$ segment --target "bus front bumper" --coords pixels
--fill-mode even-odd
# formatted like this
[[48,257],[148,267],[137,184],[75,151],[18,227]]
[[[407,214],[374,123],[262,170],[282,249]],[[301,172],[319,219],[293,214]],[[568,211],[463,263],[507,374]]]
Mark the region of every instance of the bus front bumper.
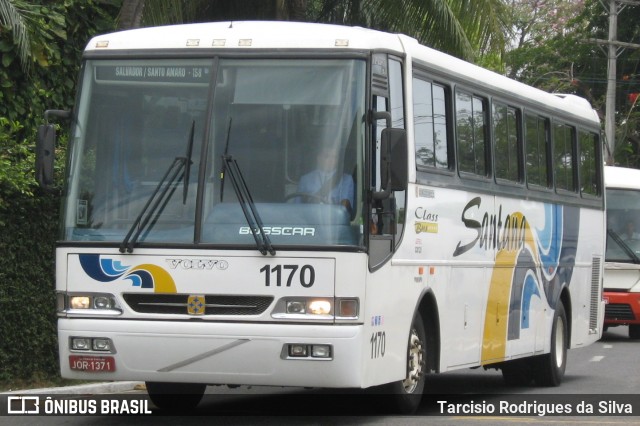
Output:
[[605,316],[604,325],[617,325],[640,324],[640,293],[628,292],[612,292],[604,291],[603,296],[604,300],[607,302],[605,306]]
[[362,387],[362,349],[364,342],[362,325],[338,325],[188,322],[78,319],[59,318],[58,331],[61,373],[64,378],[91,380],[127,380],[217,384],[322,387]]

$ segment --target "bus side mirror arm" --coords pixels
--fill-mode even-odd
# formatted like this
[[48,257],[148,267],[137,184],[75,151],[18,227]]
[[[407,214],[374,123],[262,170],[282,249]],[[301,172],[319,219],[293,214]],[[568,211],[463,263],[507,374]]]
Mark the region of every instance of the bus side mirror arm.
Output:
[[71,116],[71,112],[62,110],[47,110],[44,114],[46,124],[40,125],[38,128],[35,152],[35,165],[36,179],[40,186],[45,189],[53,189],[54,177],[54,170],[56,134],[54,125],[48,122],[50,117],[54,117],[68,120]]

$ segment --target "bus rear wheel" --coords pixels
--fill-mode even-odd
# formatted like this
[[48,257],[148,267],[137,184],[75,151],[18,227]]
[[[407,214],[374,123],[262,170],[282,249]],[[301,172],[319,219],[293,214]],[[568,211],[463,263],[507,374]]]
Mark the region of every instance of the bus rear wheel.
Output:
[[631,324],[628,326],[628,330],[629,338],[632,339],[640,339],[640,324]]
[[535,359],[535,372],[534,376],[537,384],[541,386],[558,386],[561,382],[566,368],[568,340],[568,326],[566,314],[563,304],[559,301],[554,314],[551,336],[551,348],[549,354],[542,355]]
[[154,405],[160,409],[170,411],[181,411],[195,408],[201,400],[204,394],[206,388],[206,384],[179,383],[157,382],[146,382],[146,386],[148,394]]
[[384,387],[384,393],[389,394],[393,410],[403,414],[411,414],[415,412],[419,406],[422,398],[422,394],[424,389],[427,371],[427,342],[425,328],[422,318],[419,313],[416,313],[410,330],[407,351],[407,375],[405,379],[389,384]]

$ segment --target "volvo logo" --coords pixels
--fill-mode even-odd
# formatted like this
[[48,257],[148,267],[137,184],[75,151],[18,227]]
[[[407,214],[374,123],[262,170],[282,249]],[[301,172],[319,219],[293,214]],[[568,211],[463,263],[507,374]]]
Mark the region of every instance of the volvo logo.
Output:
[[211,270],[215,269],[220,270],[225,270],[230,266],[226,260],[208,259],[187,259],[171,258],[166,260],[170,269],[199,270]]

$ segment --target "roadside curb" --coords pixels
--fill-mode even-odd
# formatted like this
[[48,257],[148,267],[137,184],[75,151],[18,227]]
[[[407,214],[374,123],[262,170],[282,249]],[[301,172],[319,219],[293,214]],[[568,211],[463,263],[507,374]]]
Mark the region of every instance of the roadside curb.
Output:
[[144,382],[130,381],[124,382],[111,382],[95,383],[79,385],[59,387],[20,390],[4,392],[0,392],[0,394],[15,395],[38,394],[68,394],[73,395],[105,393],[119,393],[136,390],[146,390]]

